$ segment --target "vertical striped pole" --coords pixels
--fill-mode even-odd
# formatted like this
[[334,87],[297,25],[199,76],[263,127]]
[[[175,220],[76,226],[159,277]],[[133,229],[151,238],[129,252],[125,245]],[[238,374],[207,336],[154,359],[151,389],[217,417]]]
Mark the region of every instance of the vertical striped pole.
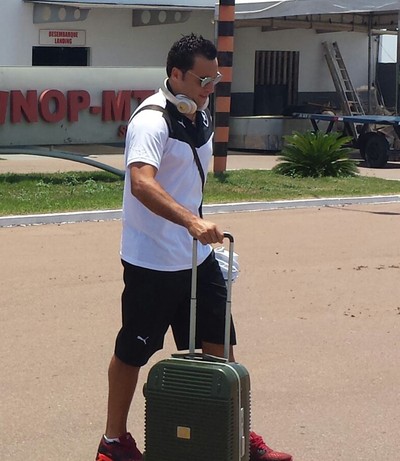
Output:
[[235,7],[235,0],[219,0],[219,8],[217,22],[217,44],[219,68],[223,76],[222,80],[215,88],[215,126],[214,149],[214,172],[222,172],[226,170],[229,133],[229,124],[231,100],[232,67],[233,63],[234,33]]

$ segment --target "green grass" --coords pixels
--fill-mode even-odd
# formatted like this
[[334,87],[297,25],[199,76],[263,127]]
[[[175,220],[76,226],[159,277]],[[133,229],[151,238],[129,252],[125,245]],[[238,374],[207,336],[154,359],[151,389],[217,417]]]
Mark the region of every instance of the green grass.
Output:
[[[0,216],[87,210],[116,209],[121,208],[122,200],[123,181],[115,175],[105,172],[73,172],[69,173],[43,174],[0,174]],[[400,182],[361,176],[345,178],[293,178],[280,175],[271,171],[261,170],[237,170],[217,175],[209,174],[205,192],[204,204],[249,201],[265,201],[289,199],[400,194]]]
[[394,181],[362,176],[339,178],[326,177],[320,178],[305,178],[284,176],[272,171],[260,170],[238,170],[215,176],[209,175],[208,181],[205,192],[205,203],[216,203],[236,201],[265,201],[285,199],[318,198],[353,196],[387,195],[400,193],[400,181]]
[[117,209],[121,207],[122,199],[123,181],[115,175],[105,172],[73,172],[69,173],[41,174],[6,174],[0,175],[0,215],[17,215],[85,210],[108,209]]

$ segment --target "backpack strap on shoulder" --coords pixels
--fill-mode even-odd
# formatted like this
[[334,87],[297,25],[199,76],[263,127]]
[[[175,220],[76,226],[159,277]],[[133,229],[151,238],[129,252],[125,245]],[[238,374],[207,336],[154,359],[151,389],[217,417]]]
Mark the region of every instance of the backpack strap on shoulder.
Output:
[[128,123],[130,123],[133,118],[141,112],[145,110],[154,110],[162,113],[165,120],[167,124],[170,135],[173,132],[171,118],[166,108],[164,108],[158,105],[152,104],[149,105],[146,105],[141,108],[135,112],[134,113],[131,117]]
[[[205,182],[205,174],[203,169],[195,146],[193,142],[188,135],[184,129],[183,129],[178,125],[186,143],[190,146],[193,153],[194,160],[199,172],[200,177],[202,186],[202,191],[203,193]],[[171,117],[167,109],[155,104],[151,104],[144,106],[135,112],[130,118],[129,123],[139,113],[144,110],[153,110],[157,111],[162,112],[164,118],[167,124],[170,136],[173,131],[173,129]],[[203,219],[202,208],[203,201],[202,201],[199,208],[199,216]],[[210,112],[206,115],[210,118]]]

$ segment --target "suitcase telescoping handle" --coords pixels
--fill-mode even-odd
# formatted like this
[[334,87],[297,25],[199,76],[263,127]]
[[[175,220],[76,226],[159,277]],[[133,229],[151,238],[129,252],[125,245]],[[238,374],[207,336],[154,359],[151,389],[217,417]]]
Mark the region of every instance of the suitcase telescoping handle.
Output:
[[[229,361],[230,340],[231,322],[231,302],[232,280],[232,275],[234,256],[234,237],[229,233],[224,231],[224,238],[229,239],[229,249],[228,268],[227,293],[225,324],[224,349],[224,358]],[[196,238],[193,242],[192,269],[191,288],[190,313],[190,323],[189,346],[189,353],[195,355],[195,349],[196,326],[197,302],[197,248],[198,242]]]

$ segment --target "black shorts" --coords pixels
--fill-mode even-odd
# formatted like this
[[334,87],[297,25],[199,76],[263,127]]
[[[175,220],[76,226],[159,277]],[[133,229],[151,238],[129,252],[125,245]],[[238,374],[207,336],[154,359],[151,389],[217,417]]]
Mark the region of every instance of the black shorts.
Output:
[[[124,268],[124,279],[125,287],[122,294],[122,327],[116,339],[115,354],[122,362],[134,366],[143,366],[155,352],[163,348],[165,334],[171,325],[175,341],[178,350],[187,350],[189,346],[190,301],[191,281],[191,270],[186,270],[171,272],[157,271],[139,267],[122,261]],[[201,348],[202,341],[216,344],[224,344],[224,339],[226,300],[227,290],[219,265],[212,253],[198,268],[196,336],[196,348]],[[233,322],[231,320],[231,345],[236,344],[236,337]]]

